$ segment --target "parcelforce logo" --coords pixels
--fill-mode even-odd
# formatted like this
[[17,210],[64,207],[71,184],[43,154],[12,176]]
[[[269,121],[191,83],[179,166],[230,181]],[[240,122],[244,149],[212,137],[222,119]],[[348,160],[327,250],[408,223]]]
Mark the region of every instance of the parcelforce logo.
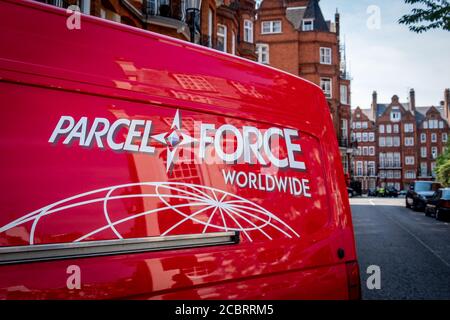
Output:
[[[306,170],[305,162],[299,160],[302,150],[301,145],[293,141],[298,141],[299,135],[298,130],[273,127],[261,130],[254,126],[243,126],[239,128],[231,124],[225,124],[218,126],[213,123],[198,122],[193,136],[183,128],[180,112],[177,110],[170,127],[167,131],[152,135],[153,124],[151,120],[129,119],[119,119],[111,123],[107,118],[98,118],[91,120],[86,117],[82,117],[77,120],[70,116],[61,116],[48,141],[50,143],[57,143],[61,140],[64,145],[78,144],[79,146],[90,147],[96,146],[101,149],[109,149],[117,151],[138,152],[152,155],[156,152],[153,141],[164,145],[167,149],[167,169],[168,173],[176,161],[180,149],[190,149],[196,155],[195,159],[202,163],[216,163],[210,159],[213,150],[214,158],[225,164],[260,164],[264,166],[273,166],[277,168],[288,168],[302,171]],[[307,192],[309,181],[288,177],[283,181],[271,176],[261,177],[251,173],[241,172],[224,172],[224,180],[228,183],[237,184],[240,188],[247,187],[267,191],[278,190],[296,195]],[[119,137],[118,133],[122,129],[126,129],[126,138]],[[287,151],[281,156],[282,149]]]

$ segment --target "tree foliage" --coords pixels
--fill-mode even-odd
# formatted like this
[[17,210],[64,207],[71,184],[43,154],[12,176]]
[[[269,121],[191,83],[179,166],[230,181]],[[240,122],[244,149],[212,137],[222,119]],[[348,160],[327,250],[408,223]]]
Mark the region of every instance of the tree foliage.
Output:
[[416,7],[412,9],[410,13],[403,16],[399,21],[399,23],[409,26],[409,30],[419,33],[433,29],[442,29],[450,32],[450,0],[403,0],[408,4],[416,6]]
[[445,186],[450,188],[450,139],[448,143],[447,142],[447,147],[445,152],[438,157],[436,165],[436,172],[437,180]]

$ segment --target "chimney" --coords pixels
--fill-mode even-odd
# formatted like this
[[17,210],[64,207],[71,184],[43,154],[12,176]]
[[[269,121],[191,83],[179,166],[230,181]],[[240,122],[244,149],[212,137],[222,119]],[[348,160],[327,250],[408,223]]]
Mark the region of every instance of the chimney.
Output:
[[412,88],[411,90],[410,88],[409,97],[410,110],[414,115],[416,111],[416,109],[415,90]]
[[371,104],[372,113],[374,121],[376,121],[377,117],[377,91],[373,91],[372,98],[372,106]]
[[450,123],[450,89],[448,88],[446,88],[444,94],[444,112],[446,120]]

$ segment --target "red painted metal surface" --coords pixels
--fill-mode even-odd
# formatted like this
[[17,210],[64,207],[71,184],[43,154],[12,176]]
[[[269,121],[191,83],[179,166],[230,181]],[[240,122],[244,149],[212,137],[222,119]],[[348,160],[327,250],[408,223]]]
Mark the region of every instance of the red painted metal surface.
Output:
[[[346,263],[356,259],[349,204],[335,135],[327,104],[320,88],[299,78],[241,59],[187,43],[83,15],[80,30],[68,30],[65,25],[67,16],[64,10],[29,2],[0,0],[0,87],[1,115],[0,119],[1,181],[0,247],[46,244],[224,231],[224,222],[213,200],[247,206],[224,208],[228,213],[228,228],[243,229],[240,244],[21,264],[0,266],[0,299],[16,299],[138,298],[145,299],[349,299]],[[151,121],[151,136],[172,132],[177,114],[181,116],[180,127],[185,135],[200,141],[199,125],[207,123],[216,126],[231,125],[241,132],[249,125],[265,133],[269,128],[299,130],[291,144],[301,144],[301,152],[295,153],[295,160],[306,163],[306,170],[265,166],[259,163],[200,162],[198,148],[179,147],[172,169],[167,171],[168,155],[177,147],[149,139],[147,146],[155,148],[153,153],[112,150],[104,137],[86,147],[76,137],[68,144],[62,143],[68,134],[62,134],[50,144],[49,140],[62,116],[68,116],[76,122],[86,116],[88,132],[96,119],[105,119],[111,124],[120,119]],[[223,175],[226,171],[251,173],[258,177],[308,179],[310,197],[277,190],[269,192],[256,185],[243,187],[226,182]],[[82,289],[66,288],[67,268],[75,264],[81,269]],[[129,126],[124,126],[112,137],[115,143],[126,143]],[[289,155],[285,137],[280,140],[279,159]],[[338,258],[338,248],[345,249],[345,258]],[[137,138],[131,143],[140,147],[141,139]],[[239,142],[234,139],[231,143],[233,151]],[[194,214],[197,219],[182,219]],[[252,217],[247,210],[261,218]]]

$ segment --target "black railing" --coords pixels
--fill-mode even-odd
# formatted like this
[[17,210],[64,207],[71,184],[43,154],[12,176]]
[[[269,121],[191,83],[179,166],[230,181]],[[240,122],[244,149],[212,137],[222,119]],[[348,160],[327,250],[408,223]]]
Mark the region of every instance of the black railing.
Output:
[[162,1],[162,0],[156,1],[158,0],[147,0],[142,8],[143,14],[147,19],[153,16],[158,16],[170,18],[183,21],[185,20],[185,16],[184,7],[180,6],[174,4],[172,5],[171,1],[167,0]]

